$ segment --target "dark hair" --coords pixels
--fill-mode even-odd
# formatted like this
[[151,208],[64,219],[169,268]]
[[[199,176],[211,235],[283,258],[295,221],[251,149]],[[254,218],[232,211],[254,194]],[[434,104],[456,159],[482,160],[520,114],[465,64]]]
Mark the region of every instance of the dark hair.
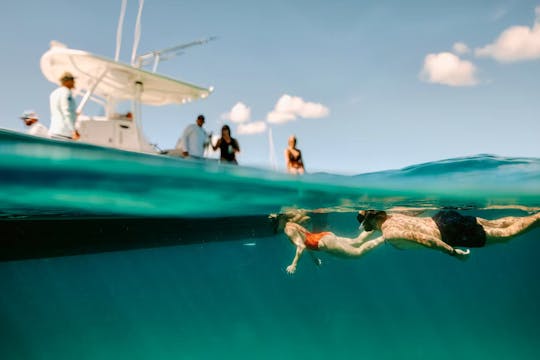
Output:
[[228,125],[224,125],[221,130],[223,133],[223,130],[228,130],[230,135],[231,132],[230,127]]
[[[374,219],[377,222],[382,220],[383,221],[387,219],[387,213],[384,211],[370,210],[368,210],[364,211],[360,211],[357,216],[357,219],[361,225],[362,223],[365,231],[372,231],[373,229],[372,224],[371,226],[370,220]],[[368,220],[368,222],[365,221]]]
[[199,116],[198,114],[197,120],[201,119],[202,120],[204,121],[205,119],[204,115],[200,114]]

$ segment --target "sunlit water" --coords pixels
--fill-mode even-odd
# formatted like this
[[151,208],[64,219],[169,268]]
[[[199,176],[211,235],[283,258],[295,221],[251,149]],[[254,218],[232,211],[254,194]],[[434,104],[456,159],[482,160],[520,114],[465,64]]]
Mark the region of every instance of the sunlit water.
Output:
[[[323,265],[317,268],[308,256],[302,258],[295,276],[284,272],[295,252],[283,233],[275,233],[266,215],[297,207],[310,211],[313,227],[352,237],[359,232],[354,211],[363,208],[416,208],[426,217],[443,207],[459,208],[463,214],[493,218],[510,215],[523,216],[540,208],[540,159],[501,158],[487,155],[440,161],[387,172],[354,176],[315,174],[298,178],[257,169],[228,167],[100,149],[92,146],[33,140],[24,136],[0,132],[0,359],[453,359],[540,359],[540,291],[538,257],[540,250],[539,227],[503,245],[474,249],[467,263],[431,250],[398,250],[386,244],[360,259],[344,260],[322,255]],[[26,244],[57,246],[54,257],[39,257],[26,246],[13,251],[19,240]],[[115,244],[115,252],[99,252],[88,243],[102,239]],[[78,240],[85,242],[85,248],[77,247]],[[61,256],[73,252],[81,255]]]

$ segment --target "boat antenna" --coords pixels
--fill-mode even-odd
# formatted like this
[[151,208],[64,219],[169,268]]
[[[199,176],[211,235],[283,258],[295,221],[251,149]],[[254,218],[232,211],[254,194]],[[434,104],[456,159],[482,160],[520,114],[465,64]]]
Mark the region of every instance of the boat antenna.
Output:
[[119,60],[121,46],[122,36],[123,23],[124,21],[126,10],[127,0],[122,0],[120,17],[119,18],[117,30],[116,45],[115,57],[115,61],[118,62]]
[[273,138],[272,128],[268,126],[268,131],[269,151],[269,159],[271,168],[275,171],[277,170],[277,166],[275,154],[275,150]]
[[139,0],[139,7],[136,22],[134,37],[134,42],[132,51],[131,62],[132,66],[136,65],[135,64],[137,49],[139,44],[141,32],[141,21],[142,11],[144,3],[144,0]]
[[159,50],[155,50],[144,54],[139,56],[134,66],[141,68],[140,67],[148,65],[153,62],[153,66],[152,71],[155,72],[157,71],[157,67],[160,61],[164,61],[176,56],[183,54],[183,50],[190,47],[201,45],[205,44],[216,39],[216,36],[212,36],[204,39],[197,40],[187,43]]

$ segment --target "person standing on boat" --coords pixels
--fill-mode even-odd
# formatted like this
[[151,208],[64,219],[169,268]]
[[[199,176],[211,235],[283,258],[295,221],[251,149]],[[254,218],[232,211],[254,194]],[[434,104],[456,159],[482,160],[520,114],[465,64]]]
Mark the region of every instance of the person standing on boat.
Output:
[[301,151],[296,147],[297,141],[296,137],[293,135],[291,135],[288,140],[288,147],[285,151],[285,158],[287,170],[290,174],[304,174],[305,170]]
[[53,138],[77,140],[81,137],[75,127],[77,117],[76,108],[76,104],[72,93],[72,89],[75,88],[75,78],[71,73],[65,72],[60,79],[61,86],[52,92],[50,96],[51,126],[48,134]]
[[221,138],[217,141],[216,145],[211,145],[214,151],[220,148],[220,161],[223,163],[238,164],[235,155],[236,153],[240,152],[238,141],[234,138],[231,137],[230,127],[228,125],[224,125],[221,130]]
[[179,149],[184,157],[188,156],[198,158],[203,158],[204,154],[204,149],[209,143],[209,134],[202,128],[205,122],[205,118],[202,114],[198,116],[195,124],[191,124],[186,127],[182,135],[178,141],[177,140],[176,149]]
[[47,137],[49,136],[47,127],[39,122],[39,116],[35,112],[31,110],[26,110],[21,117],[28,129],[27,133],[31,135],[43,137]]

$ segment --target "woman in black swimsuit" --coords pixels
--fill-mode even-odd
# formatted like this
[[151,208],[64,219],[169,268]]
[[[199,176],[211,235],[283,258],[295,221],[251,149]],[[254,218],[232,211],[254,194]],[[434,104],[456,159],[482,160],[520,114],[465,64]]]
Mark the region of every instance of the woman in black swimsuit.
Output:
[[297,141],[295,135],[290,135],[288,142],[288,147],[285,151],[285,159],[287,167],[287,171],[292,174],[304,174],[305,170],[301,152],[296,146]]
[[238,141],[234,138],[231,137],[230,128],[228,125],[223,125],[221,132],[221,138],[217,141],[216,145],[211,145],[214,151],[220,148],[220,161],[224,163],[234,164],[236,165],[238,164],[234,154],[240,152]]

